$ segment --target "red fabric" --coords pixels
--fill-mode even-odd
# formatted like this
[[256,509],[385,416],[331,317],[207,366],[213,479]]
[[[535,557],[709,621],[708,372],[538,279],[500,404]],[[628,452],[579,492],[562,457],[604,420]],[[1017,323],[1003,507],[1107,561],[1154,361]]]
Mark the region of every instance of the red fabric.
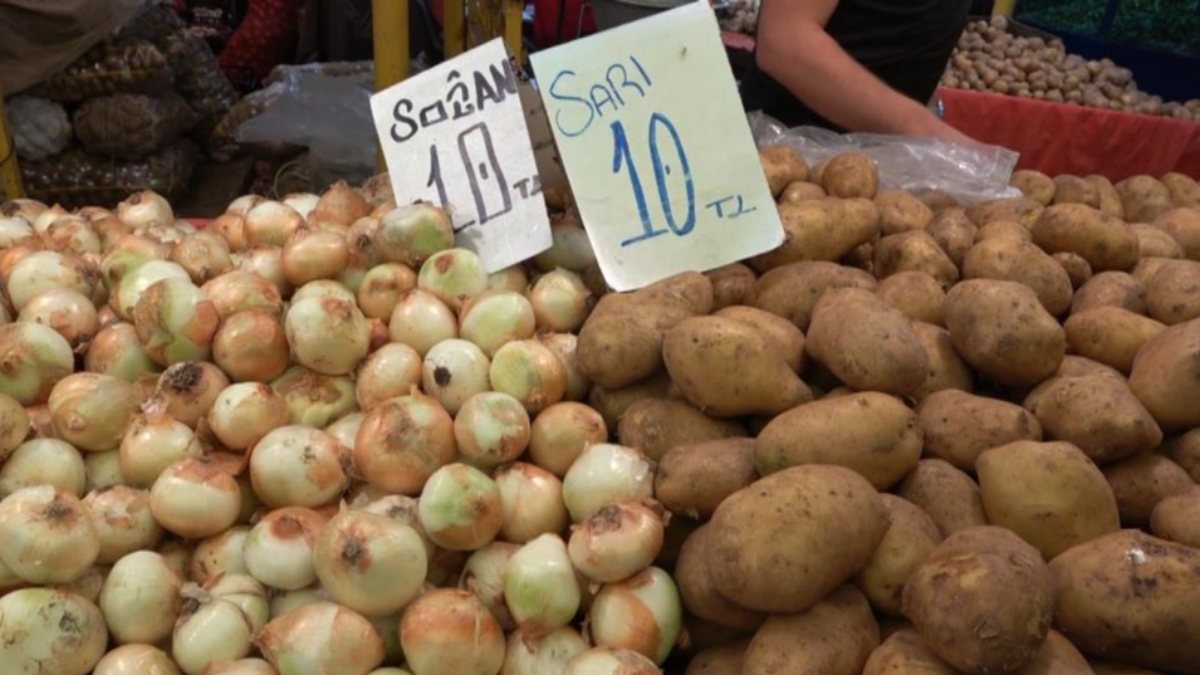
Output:
[[230,80],[240,87],[255,83],[266,77],[274,66],[294,60],[297,46],[301,13],[306,0],[252,0],[247,14],[232,36],[219,56],[220,66]]
[[945,120],[976,140],[1010,148],[1020,153],[1019,168],[1035,169],[1052,176],[1064,173],[1078,175],[1101,174],[1115,181],[1139,174],[1158,176],[1174,171],[1200,178],[1200,124],[1186,121],[958,89],[942,88],[939,92],[945,107]]
[[532,41],[539,48],[545,48],[569,41],[581,36],[594,33],[597,29],[590,5],[579,0],[533,0],[534,14]]

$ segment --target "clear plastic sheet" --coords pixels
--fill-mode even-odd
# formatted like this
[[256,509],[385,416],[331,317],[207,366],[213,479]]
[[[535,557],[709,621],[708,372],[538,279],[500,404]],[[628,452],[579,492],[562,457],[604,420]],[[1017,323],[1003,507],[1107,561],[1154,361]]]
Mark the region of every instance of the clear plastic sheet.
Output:
[[805,126],[788,129],[774,119],[756,111],[748,116],[756,141],[760,144],[785,144],[796,150],[810,165],[843,152],[859,151],[868,155],[878,166],[881,188],[899,188],[912,192],[935,190],[946,194],[965,204],[1021,195],[1020,191],[1008,185],[1018,159],[1018,153],[1002,147],[979,143],[961,144],[925,138],[863,133],[841,134],[822,128]]
[[5,102],[17,153],[25,161],[39,161],[64,150],[72,139],[72,126],[63,106],[47,99],[24,95],[17,95]]

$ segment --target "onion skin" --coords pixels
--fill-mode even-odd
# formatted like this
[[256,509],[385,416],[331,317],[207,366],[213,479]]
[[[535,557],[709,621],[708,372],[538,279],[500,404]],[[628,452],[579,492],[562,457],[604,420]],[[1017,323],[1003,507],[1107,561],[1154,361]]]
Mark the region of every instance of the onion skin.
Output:
[[31,299],[21,311],[17,321],[30,321],[47,325],[63,336],[77,353],[84,353],[99,328],[99,319],[95,308],[90,299],[75,291],[68,289],[58,288],[47,290]]
[[317,372],[328,375],[345,375],[353,371],[369,350],[369,329],[366,319],[354,303],[332,298],[310,298],[295,303],[289,308],[285,320],[285,330],[293,356],[301,364]]
[[390,343],[385,345],[370,355],[359,370],[356,385],[356,396],[361,407],[367,411],[372,410],[391,398],[407,395],[422,382],[422,360],[419,354],[409,346],[398,343]]
[[207,458],[187,458],[172,465],[162,472],[151,489],[151,508],[156,520],[167,530],[179,536],[191,539],[200,539],[213,536],[227,529],[237,521],[241,505],[240,489],[236,481],[225,468]]
[[102,658],[107,644],[107,633],[100,610],[92,603],[77,594],[44,588],[30,588],[15,591],[0,598],[0,644],[4,645],[5,675],[87,675]]
[[556,534],[564,531],[569,523],[569,517],[563,501],[561,481],[551,473],[535,465],[517,462],[499,467],[493,475],[500,490],[504,521],[501,534],[508,541],[523,544],[543,534]]
[[209,428],[226,448],[236,451],[244,451],[252,447],[270,432],[288,424],[289,411],[286,400],[270,387],[260,383],[251,382],[231,385],[221,392],[207,416]]
[[305,223],[303,217],[292,208],[283,203],[264,199],[246,212],[244,227],[247,246],[270,246],[281,247],[285,245],[292,234]]
[[254,445],[250,458],[249,472],[256,495],[267,505],[274,508],[286,506],[316,507],[330,502],[343,492],[349,483],[342,462],[346,452],[333,437],[320,430],[299,426],[284,426],[272,430]]
[[466,249],[458,248],[451,248],[433,254],[421,265],[418,274],[418,287],[436,296],[452,310],[458,311],[471,300],[479,296],[487,290],[488,278],[482,262],[476,254]]
[[251,310],[261,310],[277,316],[282,314],[284,305],[279,288],[269,280],[256,273],[242,270],[235,270],[221,275],[204,284],[201,289],[212,302],[223,319],[240,312]]
[[21,322],[0,327],[0,393],[10,396],[23,405],[28,406],[45,403],[59,381],[71,375],[74,368],[74,357],[70,344],[60,335],[50,327],[34,323]]
[[206,229],[221,238],[227,245],[231,252],[239,252],[245,249],[247,244],[246,238],[244,214],[227,213],[218,216],[209,223]]
[[89,345],[85,358],[85,369],[90,372],[115,376],[132,383],[142,375],[159,373],[160,366],[152,360],[142,347],[138,338],[134,325],[119,321],[100,330]]
[[451,589],[438,589],[425,594],[410,605],[402,618],[400,631],[402,646],[413,675],[462,675],[467,673],[493,675],[499,672],[504,660],[505,644],[502,627],[473,593]]
[[682,605],[677,588],[669,574],[660,569],[651,567],[622,582],[605,586],[595,598],[589,612],[591,637],[596,644],[635,651],[660,664],[665,661],[682,630]]
[[50,438],[39,438],[23,443],[12,453],[0,468],[0,499],[20,489],[42,485],[49,485],[78,497],[82,496],[86,486],[86,470],[83,459],[74,447],[62,440]]
[[4,461],[19,445],[23,443],[30,433],[30,422],[28,413],[20,403],[8,395],[0,394],[0,462]]
[[373,239],[379,254],[389,261],[405,264],[415,268],[419,267],[431,256],[438,252],[449,249],[454,246],[454,233],[449,215],[443,210],[426,202],[420,202],[409,205],[400,206],[389,211],[381,217]]
[[510,291],[487,291],[463,306],[460,317],[460,333],[463,338],[477,344],[490,358],[495,356],[498,350],[510,341],[533,338],[537,326],[533,307],[523,295]]
[[582,595],[575,572],[571,565],[565,545],[557,534],[544,534],[525,544],[510,560],[504,572],[504,589],[505,601],[512,616],[525,634],[536,637],[566,625],[574,618],[582,602]]
[[364,511],[343,511],[331,519],[321,532],[314,553],[314,569],[323,587],[329,590],[337,602],[369,618],[377,618],[396,613],[408,604],[420,591],[427,573],[427,556],[422,538],[414,529],[395,520]]
[[189,600],[172,636],[172,653],[177,663],[186,675],[205,675],[212,665],[239,659],[248,655],[252,648],[252,625],[238,605],[226,600],[214,598],[202,603],[196,600]]
[[606,647],[595,647],[576,656],[569,661],[562,675],[662,675],[662,671],[651,660],[636,652]]
[[539,330],[566,333],[578,331],[589,314],[591,293],[576,273],[560,269],[548,273],[539,278],[530,292],[530,300]]
[[150,511],[150,494],[146,491],[119,485],[90,492],[82,501],[87,510],[99,537],[100,547],[96,563],[103,565],[113,564],[124,556],[141,549],[153,549],[162,538],[163,532]]
[[132,320],[134,310],[146,290],[159,281],[174,278],[190,282],[190,278],[183,268],[171,262],[156,259],[147,261],[123,276],[112,293],[110,303],[119,316],[127,320]]
[[520,630],[515,631],[509,635],[505,659],[500,675],[560,675],[566,668],[568,662],[575,656],[582,653],[588,649],[588,645],[576,630],[570,627],[562,627],[540,637],[534,638],[526,635]]
[[277,671],[266,661],[258,658],[247,658],[228,663],[214,665],[203,675],[278,675]]
[[228,574],[248,574],[243,552],[245,541],[251,529],[245,526],[235,526],[213,537],[203,540],[196,548],[189,562],[188,570],[190,579],[203,584],[214,578]]
[[577,273],[581,273],[595,262],[595,256],[586,232],[579,222],[578,217],[573,214],[568,214],[551,221],[552,244],[551,248],[535,257],[538,267],[547,272],[560,268]]
[[282,268],[284,276],[290,284],[297,286],[319,279],[335,279],[346,268],[348,261],[348,253],[346,241],[343,235],[336,232],[301,228],[293,234],[283,249],[282,256]]
[[416,274],[411,268],[399,263],[386,263],[372,267],[366,271],[356,292],[358,304],[368,318],[389,319],[402,296],[416,286]]
[[0,564],[25,581],[36,584],[67,584],[83,576],[95,561],[99,553],[99,538],[85,508],[79,500],[71,494],[47,485],[23,488],[0,501]]
[[221,237],[210,232],[201,232],[184,238],[172,248],[170,259],[187,271],[192,282],[198,286],[202,285],[215,278],[232,270],[233,266],[229,245]]
[[467,340],[449,339],[436,344],[426,353],[421,369],[421,383],[426,394],[435,398],[453,415],[458,415],[465,404],[474,397],[490,390],[489,374],[490,362],[482,350]]
[[137,416],[129,426],[118,451],[120,469],[124,482],[132,487],[149,489],[166,468],[187,457],[199,457],[203,451],[190,427],[163,414]]
[[523,295],[528,291],[529,277],[524,267],[519,264],[503,269],[489,275],[488,286],[489,290],[512,291]]
[[168,415],[192,428],[208,413],[220,392],[230,385],[229,379],[219,368],[211,363],[194,361],[175,364],[165,370],[160,377],[155,397]]
[[416,394],[389,400],[368,413],[357,435],[353,452],[354,465],[365,480],[373,486],[391,493],[410,495],[417,495],[435,471],[453,461],[457,453],[451,416],[434,400],[424,395]]
[[289,409],[289,422],[293,424],[320,428],[326,426],[357,409],[354,381],[342,376],[328,376],[313,372],[301,366],[294,366],[271,382],[271,386],[287,401]]
[[458,323],[453,313],[438,297],[419,289],[414,289],[401,297],[390,318],[389,330],[392,341],[405,344],[413,348],[423,357],[438,343],[458,336]]
[[464,567],[458,583],[458,587],[472,592],[480,599],[507,632],[517,627],[504,601],[504,570],[509,560],[521,547],[517,544],[501,541],[495,541],[471,554]]
[[150,645],[136,644],[128,644],[116,648],[106,654],[97,664],[92,675],[180,675],[178,668],[166,653]]
[[640,451],[622,446],[609,444],[597,444],[587,448],[567,473],[563,482],[564,500],[574,522],[582,522],[606,505],[652,497],[654,472],[653,464]]
[[156,644],[170,636],[181,608],[181,579],[159,554],[149,551],[137,551],[119,559],[110,572],[101,591],[99,604],[110,632],[119,644],[133,643]]
[[468,399],[455,419],[454,430],[460,453],[474,465],[486,468],[492,468],[514,460],[524,453],[530,438],[530,419],[521,403],[507,394],[496,392],[483,392]]
[[607,442],[608,433],[603,417],[591,407],[577,402],[562,402],[546,408],[534,419],[531,427],[530,454],[535,463],[560,478],[564,477],[569,469],[588,446]]
[[566,370],[557,356],[537,340],[519,340],[507,343],[497,351],[492,361],[489,376],[494,390],[509,394],[521,402],[531,414],[536,414],[546,407],[562,400],[566,392]]
[[338,181],[323,193],[308,216],[309,223],[314,225],[321,224],[328,224],[344,230],[357,220],[368,215],[371,211],[371,207],[358,191],[350,186],[344,181]]
[[285,372],[290,362],[290,352],[284,327],[277,315],[261,310],[246,310],[229,316],[222,322],[214,337],[212,347],[213,359],[219,367],[227,373],[234,382],[269,382]]
[[368,620],[351,610],[326,602],[318,602],[297,609],[271,621],[256,638],[256,643],[269,663],[291,675],[365,675],[382,663],[384,656],[383,643]]
[[152,284],[143,294],[131,314],[140,340],[148,355],[158,363],[165,366],[184,361],[208,359],[211,353],[211,344],[220,322],[220,317],[215,307],[189,279],[165,279]]
[[650,566],[658,556],[663,546],[665,519],[662,509],[653,503],[647,505],[636,501],[603,507],[573,530],[568,547],[569,556],[575,568],[593,581],[604,583],[619,582]]
[[56,385],[49,398],[48,404],[55,430],[59,436],[83,451],[102,451],[118,448],[130,421],[137,410],[139,403],[136,392],[131,384],[114,376],[91,373],[76,373],[65,378]]
[[419,515],[422,527],[431,540],[440,547],[456,551],[469,551],[478,549],[494,540],[501,527],[503,515],[498,487],[492,479],[479,470],[464,464],[455,463],[439,468],[424,485],[419,502]]
[[143,190],[132,195],[118,204],[116,211],[117,217],[128,226],[135,229],[139,228],[170,225],[174,223],[175,217],[172,209],[169,203],[165,198],[151,190]]
[[327,521],[326,517],[314,510],[300,507],[287,507],[270,512],[253,527],[247,536],[243,551],[244,560],[250,575],[265,585],[278,589],[296,591],[312,585],[317,579],[313,564],[312,553],[321,530]]

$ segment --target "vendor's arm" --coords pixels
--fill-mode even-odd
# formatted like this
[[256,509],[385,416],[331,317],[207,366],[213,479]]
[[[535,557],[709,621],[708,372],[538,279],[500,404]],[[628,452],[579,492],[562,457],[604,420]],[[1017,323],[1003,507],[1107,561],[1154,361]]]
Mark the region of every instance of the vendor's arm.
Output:
[[941,120],[923,105],[892,89],[846,53],[824,29],[837,4],[837,0],[770,0],[763,3],[759,23],[756,57],[759,68],[786,87],[796,98],[827,119],[848,130],[933,137],[951,141],[969,140],[966,136]]

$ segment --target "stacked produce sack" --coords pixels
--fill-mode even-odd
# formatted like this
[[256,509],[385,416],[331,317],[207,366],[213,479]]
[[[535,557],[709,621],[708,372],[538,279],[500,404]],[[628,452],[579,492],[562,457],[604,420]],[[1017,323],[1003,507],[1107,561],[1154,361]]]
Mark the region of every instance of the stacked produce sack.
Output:
[[27,189],[36,198],[69,206],[112,205],[141,189],[152,189],[171,197],[179,197],[186,187],[199,151],[192,139],[203,141],[238,98],[202,37],[188,32],[169,9],[153,5],[137,16],[114,37],[99,44],[62,71],[12,101],[14,133]]
[[704,274],[684,273],[629,294],[606,293],[584,231],[565,197],[552,194],[554,246],[533,261],[488,275],[475,253],[455,247],[450,220],[440,208],[393,198],[384,179],[276,200],[242,196],[201,232],[179,220],[162,196],[142,191],[110,210],[91,206],[74,212],[24,199],[0,205],[0,356],[0,672],[66,675],[537,675],[997,673],[1200,673],[1200,519],[1200,185],[1181,175],[1123,181],[1019,172],[1013,181],[1027,196],[959,207],[941,194],[879,190],[876,167],[862,154],[842,154],[810,168],[788,147],[769,147],[761,155],[788,237],[779,250]]

